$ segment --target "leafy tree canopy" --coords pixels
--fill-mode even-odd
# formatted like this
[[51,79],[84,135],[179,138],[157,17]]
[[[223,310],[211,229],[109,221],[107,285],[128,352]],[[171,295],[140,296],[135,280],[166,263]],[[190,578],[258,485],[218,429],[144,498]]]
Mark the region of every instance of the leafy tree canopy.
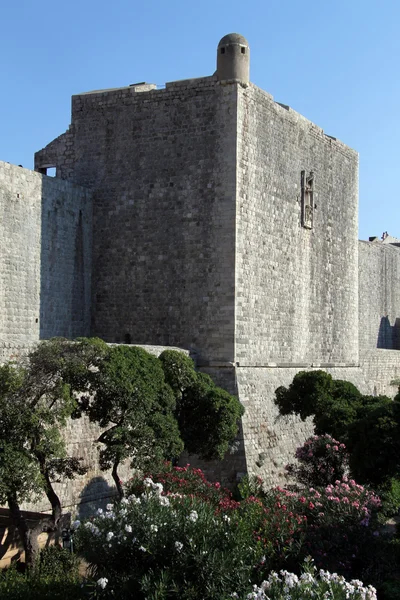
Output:
[[275,401],[279,408],[281,414],[298,414],[303,420],[312,415],[317,435],[329,434],[346,444],[350,454],[350,468],[353,475],[359,481],[377,485],[394,476],[398,476],[400,469],[400,411],[399,394],[393,402],[389,397],[364,395],[350,382],[334,379],[328,374],[322,371],[298,372],[288,388],[281,386],[276,391]]

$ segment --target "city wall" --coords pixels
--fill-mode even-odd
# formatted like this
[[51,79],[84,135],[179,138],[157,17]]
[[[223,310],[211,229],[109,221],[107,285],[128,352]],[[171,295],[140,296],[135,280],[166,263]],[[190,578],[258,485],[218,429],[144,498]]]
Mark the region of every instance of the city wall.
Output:
[[24,168],[0,162],[0,215],[1,225],[0,248],[0,361],[18,355],[40,339],[48,338],[56,335],[71,338],[89,333],[90,323],[90,290],[91,274],[92,216],[91,194],[89,190],[60,179],[47,177]]

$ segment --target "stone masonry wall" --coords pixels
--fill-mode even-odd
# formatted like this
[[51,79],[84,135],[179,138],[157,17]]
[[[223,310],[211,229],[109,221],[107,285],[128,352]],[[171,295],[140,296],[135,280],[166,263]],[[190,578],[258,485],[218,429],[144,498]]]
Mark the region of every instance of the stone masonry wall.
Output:
[[[238,104],[238,173],[236,299],[236,360],[242,366],[263,366],[273,363],[283,366],[308,365],[356,365],[358,361],[357,229],[358,185],[358,154],[326,134],[321,129],[292,110],[275,102],[270,95],[251,84],[247,89],[240,88]],[[314,173],[314,221],[312,230],[303,227],[301,221],[301,173]]]
[[91,206],[90,193],[84,189],[62,180],[49,177],[0,161],[0,361],[25,352],[37,340],[58,335],[68,337],[88,334],[90,322],[91,217]]
[[[175,82],[160,90],[136,87],[73,96],[71,135],[74,141],[68,153],[63,149],[56,167],[60,177],[69,176],[74,182],[90,186],[94,193],[93,332],[107,341],[175,345],[188,348],[207,360],[233,361],[234,351],[234,307],[236,152],[236,86],[223,86],[211,77],[198,80]],[[36,156],[37,168],[46,159],[46,148]]]
[[376,348],[392,350],[400,350],[400,251],[398,247],[382,244],[378,242],[372,243],[359,241],[359,336],[360,354],[364,355],[369,351]]

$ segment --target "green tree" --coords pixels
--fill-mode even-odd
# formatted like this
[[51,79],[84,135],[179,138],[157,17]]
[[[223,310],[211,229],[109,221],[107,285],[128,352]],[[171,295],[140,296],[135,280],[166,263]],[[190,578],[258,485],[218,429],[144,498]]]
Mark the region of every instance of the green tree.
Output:
[[353,475],[359,481],[376,485],[381,484],[391,477],[398,476],[400,467],[400,404],[397,396],[394,401],[385,396],[362,395],[354,385],[347,381],[335,380],[328,374],[322,371],[298,372],[288,388],[282,386],[276,390],[275,401],[279,408],[281,414],[298,414],[303,420],[312,416],[317,435],[329,434],[346,444],[350,454],[350,468]]
[[[11,517],[19,532],[25,548],[27,565],[33,566],[38,550],[37,537],[42,532],[60,532],[69,519],[69,515],[63,515],[60,500],[54,489],[53,482],[58,476],[72,478],[77,474],[82,474],[86,470],[78,459],[67,455],[62,430],[78,404],[68,379],[79,379],[83,373],[94,366],[99,354],[99,341],[74,344],[62,339],[54,339],[39,345],[22,365],[7,364],[0,367],[0,502],[8,504]],[[21,512],[20,503],[45,492],[51,506],[51,516],[45,517],[31,530]]]
[[118,472],[120,464],[130,458],[132,467],[142,469],[158,460],[179,456],[184,448],[175,414],[176,402],[171,387],[166,383],[161,363],[158,358],[135,346],[112,346],[100,362],[97,370],[89,375],[87,388],[91,395],[81,398],[80,407],[88,414],[90,421],[97,422],[104,431],[97,440],[104,446],[100,453],[100,467],[105,470],[112,467],[112,475],[119,493],[122,498],[123,490]]
[[240,419],[244,413],[244,408],[237,398],[216,385],[208,375],[195,371],[193,361],[187,356],[180,352],[172,350],[166,350],[160,356],[166,380],[174,391],[177,403],[177,417],[182,437],[187,451],[192,454],[196,454],[205,460],[222,459],[238,433],[238,426]]

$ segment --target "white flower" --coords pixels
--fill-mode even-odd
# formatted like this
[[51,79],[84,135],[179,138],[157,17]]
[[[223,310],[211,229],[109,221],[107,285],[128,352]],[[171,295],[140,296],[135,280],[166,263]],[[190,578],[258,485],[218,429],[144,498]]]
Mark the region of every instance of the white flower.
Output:
[[225,514],[224,516],[223,514],[223,520],[227,522],[229,524],[231,520],[229,516]]
[[133,504],[140,504],[141,502],[140,498],[139,498],[134,495],[130,495],[128,498],[128,501]]
[[161,494],[163,490],[163,485],[160,483],[154,483],[152,486],[152,487],[156,494],[161,495]]
[[106,538],[106,539],[108,542],[114,537],[114,533],[111,531],[112,532],[108,532]]
[[121,504],[125,504],[125,505],[129,503],[129,500],[127,498],[123,497],[121,500]]
[[177,541],[175,543],[175,547],[178,552],[182,551],[183,545],[181,542]]
[[125,531],[129,533],[133,532],[132,531],[132,529],[131,525],[127,524],[126,526],[125,524]]
[[97,581],[97,585],[103,589],[105,589],[106,586],[108,582],[108,579],[106,578],[101,578]]
[[78,529],[81,524],[82,523],[78,520],[75,520],[72,524],[71,528],[74,530]]
[[160,495],[159,500],[161,506],[166,506],[166,507],[170,506],[170,502],[168,498],[165,496],[161,496]]
[[151,478],[145,478],[143,481],[144,486],[148,488],[152,487],[153,486],[153,482]]
[[150,529],[150,531],[154,533],[158,532],[158,528],[157,525],[151,524]]
[[120,515],[125,516],[127,514],[127,510],[126,508],[122,508],[120,511]]
[[100,516],[103,512],[104,511],[100,508],[99,509],[98,507],[97,512]]
[[188,519],[193,522],[196,522],[198,518],[198,513],[195,511],[191,511],[189,515]]
[[114,506],[112,503],[108,503],[106,506],[106,510],[108,511],[112,511],[112,510]]
[[97,535],[99,535],[100,531],[98,527],[94,524],[91,522],[89,521],[85,523],[85,528],[86,528],[90,530],[92,534]]
[[309,583],[310,584],[315,583],[315,580],[311,573],[308,573],[306,572],[301,575],[300,580],[305,583]]

